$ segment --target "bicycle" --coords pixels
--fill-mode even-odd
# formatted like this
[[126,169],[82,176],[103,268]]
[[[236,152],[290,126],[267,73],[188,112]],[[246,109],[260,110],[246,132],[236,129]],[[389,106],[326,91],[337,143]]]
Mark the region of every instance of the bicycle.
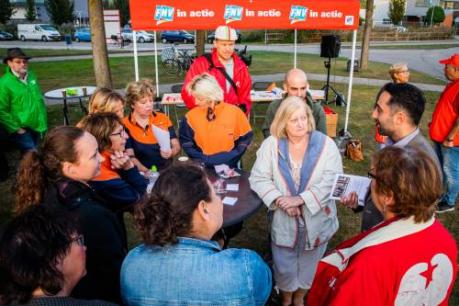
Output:
[[161,57],[162,64],[168,73],[178,75],[186,73],[190,67],[194,59],[189,53],[189,50],[184,49],[182,50],[178,49],[174,46],[168,48],[164,48],[162,52]]

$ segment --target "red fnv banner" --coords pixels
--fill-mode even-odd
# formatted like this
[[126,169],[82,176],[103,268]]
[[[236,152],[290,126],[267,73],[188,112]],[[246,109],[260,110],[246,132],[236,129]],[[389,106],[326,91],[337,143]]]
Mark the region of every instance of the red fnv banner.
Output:
[[131,0],[130,4],[132,29],[137,30],[145,30],[214,29],[220,25],[228,25],[237,29],[322,29],[353,30],[358,28],[360,4],[359,0],[317,0],[303,1],[281,0],[244,0],[222,1],[182,0]]

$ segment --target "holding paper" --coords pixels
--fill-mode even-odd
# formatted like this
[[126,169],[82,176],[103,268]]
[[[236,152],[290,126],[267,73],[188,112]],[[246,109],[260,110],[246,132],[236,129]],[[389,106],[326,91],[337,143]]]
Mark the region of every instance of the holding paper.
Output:
[[163,151],[167,152],[171,151],[170,135],[169,131],[165,130],[162,129],[154,125],[152,125],[152,130],[155,137],[160,147],[160,150]]
[[358,202],[359,206],[364,206],[364,200],[369,188],[371,181],[368,177],[352,175],[342,174],[336,174],[334,182],[330,196],[330,199],[335,200],[339,200],[343,196],[348,196],[351,192],[355,192],[358,196]]

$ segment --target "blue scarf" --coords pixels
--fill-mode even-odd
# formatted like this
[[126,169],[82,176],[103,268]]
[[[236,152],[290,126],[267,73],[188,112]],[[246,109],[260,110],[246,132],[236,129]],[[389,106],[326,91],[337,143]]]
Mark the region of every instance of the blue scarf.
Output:
[[298,196],[307,186],[313,171],[320,157],[325,145],[326,137],[324,134],[313,130],[310,136],[309,143],[303,159],[300,175],[300,182],[298,190],[296,190],[294,181],[292,176],[291,171],[287,138],[280,138],[278,144],[279,155],[278,162],[279,169],[281,174],[287,183],[291,196]]

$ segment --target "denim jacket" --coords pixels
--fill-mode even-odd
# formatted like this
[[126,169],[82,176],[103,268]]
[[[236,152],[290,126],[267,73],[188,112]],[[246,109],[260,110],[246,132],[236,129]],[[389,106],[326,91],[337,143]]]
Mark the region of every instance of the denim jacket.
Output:
[[235,305],[265,305],[271,291],[271,273],[265,262],[253,251],[241,249],[231,249],[221,250],[217,242],[200,240],[191,238],[179,238],[179,243],[162,247],[158,246],[148,246],[143,244],[131,250],[123,263],[121,273],[121,290],[123,299],[126,305]]

